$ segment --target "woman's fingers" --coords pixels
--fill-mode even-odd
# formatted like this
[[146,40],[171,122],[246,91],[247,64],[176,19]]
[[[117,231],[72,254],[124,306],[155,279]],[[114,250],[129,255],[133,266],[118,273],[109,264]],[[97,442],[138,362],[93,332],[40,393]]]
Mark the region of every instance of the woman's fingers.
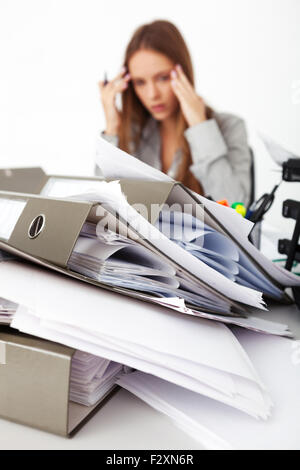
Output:
[[175,69],[179,80],[187,89],[195,91],[192,85],[184,73],[182,68],[179,64],[175,66]]
[[105,86],[106,87],[111,90],[114,90],[115,93],[119,92],[123,90],[127,87],[127,84],[130,79],[130,74],[128,73],[124,76],[125,71],[126,73],[126,67],[123,67],[118,75],[112,80],[108,82]]
[[125,90],[127,87],[131,77],[130,78],[130,74],[126,74],[125,77],[120,78],[116,79],[112,82],[112,88],[113,88],[115,93],[117,93]]
[[183,98],[188,99],[189,96],[191,92],[191,90],[186,87],[179,78],[177,73],[176,71],[172,71],[171,74],[171,78],[172,78],[171,82],[173,87],[174,92],[177,91],[176,95],[177,94],[178,94]]
[[178,73],[177,69],[171,72],[171,85],[174,92],[179,101],[182,112],[187,122],[190,127],[206,120],[205,104],[202,98],[198,97],[194,89],[189,82],[183,73]]
[[126,68],[124,65],[121,69],[120,73],[112,80],[107,83],[107,85],[112,85],[110,86],[114,87],[118,86],[129,74],[127,73],[124,77],[124,73],[125,75],[127,69]]
[[102,98],[110,100],[114,98],[116,94],[125,90],[128,86],[128,82],[129,82],[131,78],[129,73],[128,73],[124,76],[123,77],[124,72],[122,72],[114,79],[108,82],[103,81],[99,81],[98,84],[99,88]]
[[99,80],[98,85],[101,92],[104,87],[104,81],[100,81]]
[[[104,87],[109,86],[107,85],[115,83],[119,80],[122,79],[126,71],[127,70],[125,66],[123,66],[120,71],[118,75],[113,79],[108,81],[107,80],[103,81],[99,81],[98,84],[101,89]],[[105,75],[106,77],[106,74]]]
[[171,85],[173,90],[175,94],[179,100],[181,102],[186,99],[186,93],[183,87],[175,76],[172,76]]

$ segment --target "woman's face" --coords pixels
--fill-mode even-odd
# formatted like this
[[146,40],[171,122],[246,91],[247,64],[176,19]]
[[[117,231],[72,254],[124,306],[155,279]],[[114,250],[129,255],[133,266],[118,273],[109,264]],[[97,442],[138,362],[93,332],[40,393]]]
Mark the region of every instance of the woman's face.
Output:
[[174,68],[175,64],[165,55],[152,50],[142,49],[133,54],[128,64],[129,72],[131,76],[131,80],[136,94],[144,106],[156,120],[162,121],[171,116],[177,111],[179,103],[171,87],[171,83],[170,71]]

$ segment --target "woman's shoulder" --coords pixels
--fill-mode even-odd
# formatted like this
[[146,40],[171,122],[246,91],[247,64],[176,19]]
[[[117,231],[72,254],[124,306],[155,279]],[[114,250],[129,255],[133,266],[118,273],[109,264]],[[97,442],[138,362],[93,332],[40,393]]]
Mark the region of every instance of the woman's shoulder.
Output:
[[247,135],[246,126],[244,119],[234,114],[224,112],[220,112],[213,110],[211,117],[215,119],[221,131],[225,138],[234,136],[235,137],[239,137],[247,139]]
[[215,119],[220,126],[225,128],[239,126],[245,126],[245,122],[243,118],[234,114],[223,112],[221,112],[213,110],[212,113],[212,118]]

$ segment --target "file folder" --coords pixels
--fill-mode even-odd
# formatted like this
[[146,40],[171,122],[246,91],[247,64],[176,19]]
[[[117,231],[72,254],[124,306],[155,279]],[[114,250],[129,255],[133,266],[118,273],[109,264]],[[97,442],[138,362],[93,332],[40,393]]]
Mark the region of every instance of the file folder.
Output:
[[100,177],[92,177],[52,175],[47,175],[41,167],[17,167],[15,168],[5,168],[0,169],[0,190],[33,194],[38,195],[46,195],[55,182],[62,182],[67,181],[70,183],[79,183],[81,182],[86,186],[104,180]]
[[[211,227],[219,233],[225,235],[228,239],[232,240],[262,274],[267,279],[280,289],[283,289],[283,285],[262,266],[255,257],[246,250],[239,238],[233,236],[229,228],[217,218],[203,202],[204,198],[199,199],[196,194],[180,182],[175,181],[171,182],[167,181],[146,181],[126,179],[120,179],[120,185],[130,204],[138,206],[141,205],[147,207],[148,220],[154,225],[161,209],[165,204],[169,206],[175,205],[179,205],[183,212],[185,206],[192,207],[191,214],[200,217],[203,222]],[[293,302],[289,295],[282,291],[282,295],[280,299],[267,295],[268,298],[279,301],[285,304],[291,304]],[[153,211],[153,204],[151,210],[148,203],[151,186],[153,187],[152,202],[158,209]],[[254,254],[263,256],[257,249]]]
[[[120,184],[129,204],[135,206],[139,212],[139,205],[146,209],[146,216],[144,209],[141,213],[150,223],[155,224],[161,210],[165,204],[181,206],[182,211],[187,203],[192,209],[191,214],[200,216],[203,221],[215,230],[232,240],[264,277],[276,287],[282,290],[284,286],[277,278],[277,272],[273,273],[264,267],[262,262],[259,263],[258,251],[250,254],[237,237],[233,237],[230,229],[213,214],[208,205],[194,193],[177,181],[145,181],[126,179],[119,179]],[[19,191],[21,174],[29,175],[29,180],[35,179],[34,189],[36,193],[46,197],[56,197],[63,198],[75,193],[77,188],[84,192],[90,188],[97,192],[97,184],[104,180],[100,178],[46,175],[41,169],[31,169],[13,169],[10,178],[7,177],[7,170],[0,170],[0,190],[4,187],[11,191]],[[61,266],[66,264],[66,260],[72,251],[70,245],[64,257],[58,252],[56,259],[51,261]],[[22,240],[11,239],[9,244],[25,252]],[[282,291],[280,301],[291,304],[291,299]],[[32,246],[31,241],[26,246]],[[245,309],[238,308],[240,312]],[[285,285],[290,285],[288,280]],[[37,251],[33,255],[38,256]]]
[[[92,279],[69,269],[67,264],[82,227],[86,221],[98,221],[102,218],[96,215],[96,210],[99,203],[57,199],[26,194],[0,191],[0,206],[2,201],[24,202],[24,206],[19,217],[10,233],[4,234],[0,232],[0,248],[20,257],[86,282],[117,292],[147,301],[153,301],[153,297],[128,288],[109,285]],[[124,233],[138,241],[156,255],[167,260],[170,265],[183,270],[183,269],[150,242],[144,239],[134,228],[130,228],[122,218],[117,219],[111,214],[120,233]],[[232,308],[230,315],[237,316],[244,316],[246,307],[214,289],[203,280],[186,271],[187,277],[196,282],[218,298],[226,301]],[[36,236],[30,236],[30,229],[35,221],[41,217],[45,220],[44,225]]]
[[[233,237],[231,230],[212,213],[205,199],[200,197],[179,182],[173,180],[169,181],[146,181],[134,179],[122,178],[119,180],[122,190],[130,205],[134,205],[139,210],[140,205],[147,210],[140,213],[152,224],[156,223],[160,211],[165,204],[172,205],[179,205],[183,211],[186,204],[192,207],[192,215],[200,215],[202,221],[232,240],[262,274],[279,289],[283,289],[283,284],[277,280],[277,272],[270,274],[270,270],[264,266],[259,260],[261,253],[257,250],[250,254],[241,243],[239,237]],[[64,198],[70,195],[67,191],[79,189],[83,191],[93,188],[97,191],[97,183],[105,180],[100,177],[84,177],[57,175],[48,175],[40,168],[17,168],[0,170],[0,190],[35,194],[43,196],[58,197]],[[275,298],[284,303],[292,303],[291,298],[283,291],[281,299]],[[27,190],[22,190],[25,186],[25,179]],[[111,178],[104,181],[112,181]],[[285,285],[289,285],[288,279]],[[76,183],[80,184],[79,188]]]
[[[272,276],[267,268],[263,267],[263,263],[259,263],[258,250],[255,251],[253,255],[248,252],[242,244],[239,237],[234,237],[229,227],[220,221],[211,211],[209,206],[204,198],[199,199],[198,195],[178,181],[160,181],[138,180],[126,178],[120,178],[119,180],[122,190],[126,197],[129,204],[134,205],[138,212],[140,206],[144,209],[140,212],[150,223],[155,224],[162,208],[166,205],[170,207],[178,206],[182,212],[188,206],[191,214],[196,217],[200,217],[203,222],[211,227],[218,232],[224,235],[234,242],[253,264],[263,275],[267,279],[280,289],[283,287],[276,277],[277,273]],[[46,196],[65,197],[65,191],[70,181],[74,180],[74,177],[52,175],[48,177],[47,181],[40,193]],[[280,299],[267,295],[265,296],[289,305],[292,301],[291,298],[283,291]],[[85,181],[87,185],[96,183],[98,178],[81,178],[77,181]],[[55,184],[60,185],[59,194],[53,188]],[[113,179],[106,179],[106,181],[113,181]],[[98,181],[104,181],[100,177]]]
[[[94,185],[96,190],[98,182],[104,179],[100,177],[83,177],[59,175],[47,175],[42,168],[36,167],[30,168],[0,169],[0,191],[10,191],[20,193],[25,193],[37,195],[63,198],[69,195],[65,192],[66,186],[70,185],[72,190],[76,191],[77,187],[72,188],[72,183],[79,183],[81,191],[85,188],[87,190]],[[123,179],[120,182],[122,189],[128,200],[129,204],[143,204],[147,207],[149,216],[152,208],[152,218],[149,218],[153,224],[157,220],[159,209],[166,201],[173,187],[173,183],[150,182],[139,182],[131,180]],[[157,210],[152,206],[158,204]],[[55,184],[59,185],[59,188],[54,187]]]
[[106,401],[116,390],[116,388],[108,392],[100,402],[92,406],[84,406],[69,400],[71,364],[75,349],[56,343],[18,332],[8,327],[0,326],[0,417],[8,420],[63,436],[70,437],[80,429],[84,424]]
[[1,190],[8,191],[14,191],[35,194],[39,194],[42,189],[46,183],[48,179],[46,174],[41,167],[25,167],[23,168],[12,168],[0,169],[0,186]]

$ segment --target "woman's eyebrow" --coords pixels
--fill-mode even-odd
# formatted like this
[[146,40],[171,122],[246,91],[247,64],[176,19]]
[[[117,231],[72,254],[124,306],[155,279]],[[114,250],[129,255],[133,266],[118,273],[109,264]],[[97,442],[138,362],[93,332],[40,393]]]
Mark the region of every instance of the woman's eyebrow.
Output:
[[[161,75],[167,74],[171,74],[170,73],[172,69],[173,68],[169,68],[169,69],[157,72],[155,75],[152,76],[155,78]],[[144,80],[145,78],[146,77],[132,76],[132,80]]]
[[170,73],[172,69],[173,68],[169,68],[169,69],[161,71],[155,74],[154,77],[156,77],[160,75],[169,74],[170,74]]

